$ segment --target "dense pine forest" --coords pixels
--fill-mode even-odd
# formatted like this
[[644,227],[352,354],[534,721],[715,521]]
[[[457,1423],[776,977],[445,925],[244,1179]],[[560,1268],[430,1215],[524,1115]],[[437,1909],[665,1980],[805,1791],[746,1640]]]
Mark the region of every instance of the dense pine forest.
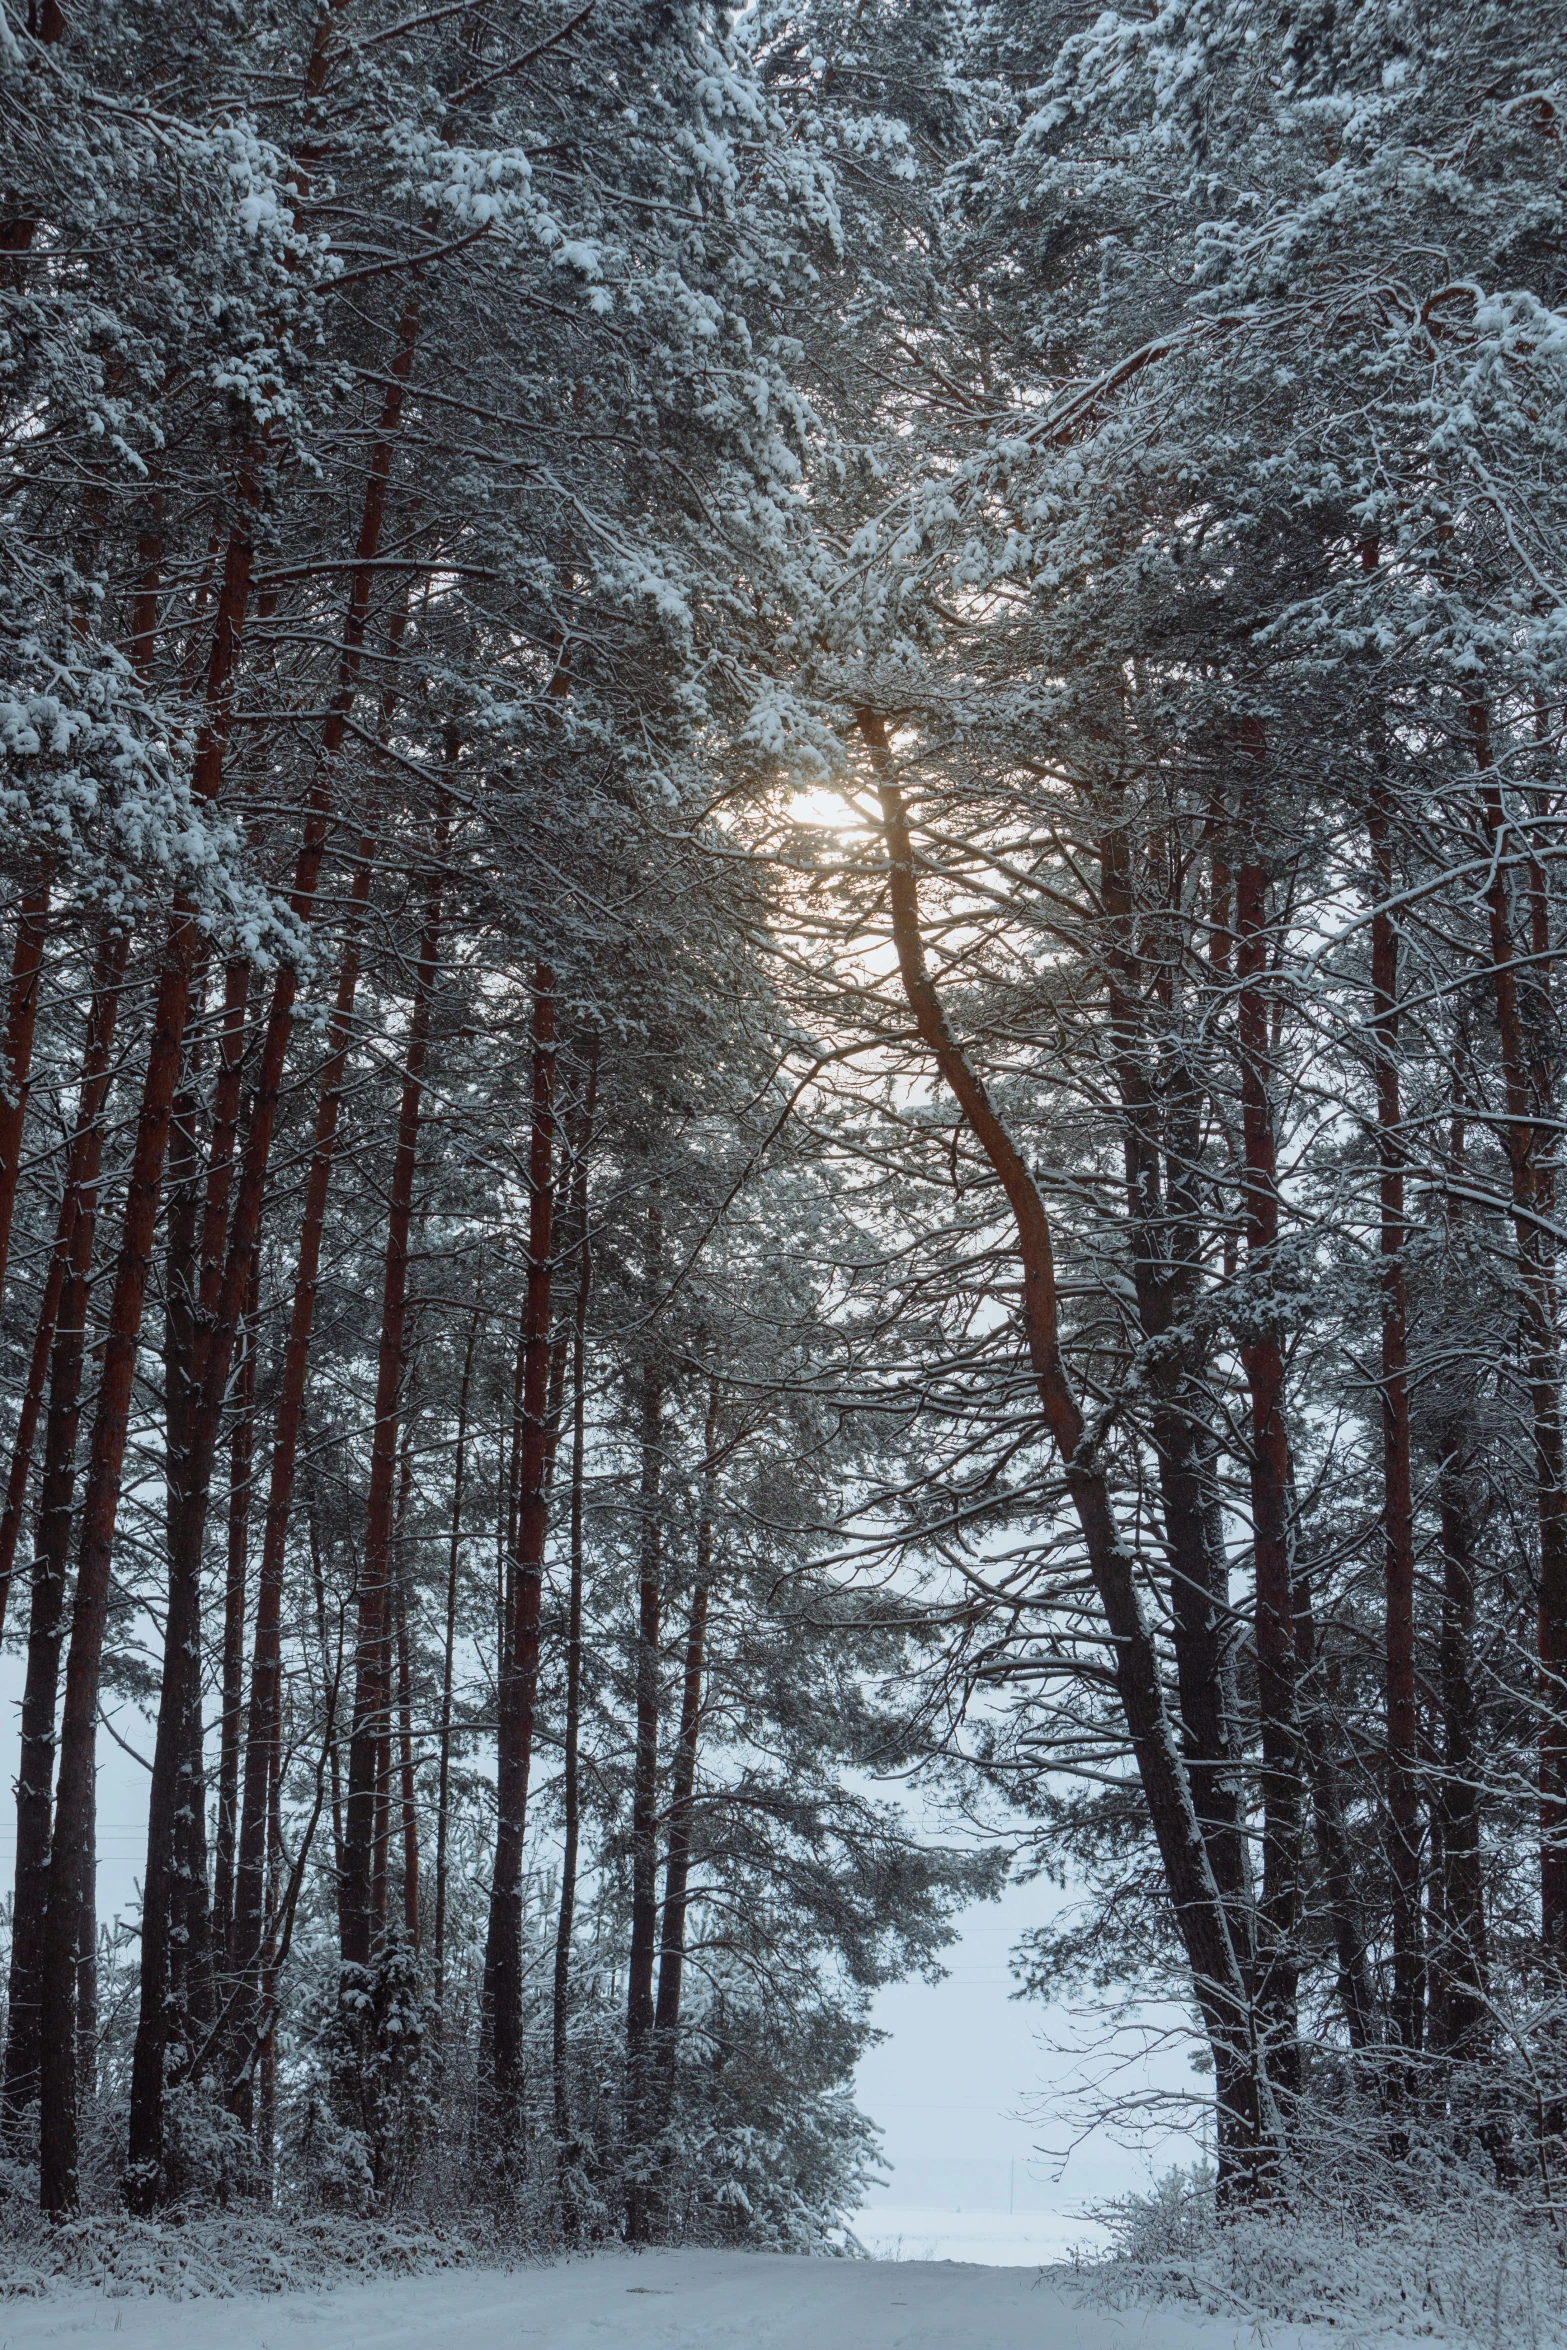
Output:
[[[850,2085],[878,1986],[938,1964],[958,1913],[1014,1865],[1064,1882],[1075,1903],[1017,1953],[1020,1986],[1180,2016],[1220,2210],[1284,2209],[1351,2172],[1392,2207],[1444,2180],[1567,2225],[1567,1493],[1557,966],[1567,944],[1567,88],[1550,0],[753,0],[26,0],[0,15],[0,1612],[16,1668],[0,2182],[13,2208],[472,2217],[514,2243],[825,2243],[876,2160]],[[145,1812],[134,1907],[99,1914],[97,1789],[110,1752]]]

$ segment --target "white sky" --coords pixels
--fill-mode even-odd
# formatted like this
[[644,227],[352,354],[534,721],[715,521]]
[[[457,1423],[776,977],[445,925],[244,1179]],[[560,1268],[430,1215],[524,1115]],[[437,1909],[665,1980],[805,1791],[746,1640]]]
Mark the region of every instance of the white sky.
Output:
[[[1060,1912],[1066,1897],[1044,1881],[1009,1886],[999,1902],[978,1904],[965,1914],[962,1937],[947,1954],[948,1978],[934,1986],[915,1981],[889,1987],[875,2001],[874,2020],[889,2037],[862,2060],[857,2075],[857,2102],[881,2128],[892,2179],[872,2203],[953,2208],[1004,2208],[1010,2192],[1017,2210],[1068,2212],[1145,2186],[1152,2174],[1194,2158],[1191,2144],[1162,2135],[1141,2149],[1121,2143],[1103,2127],[1068,2152],[1075,2125],[1066,2117],[1085,2068],[1099,2075],[1108,2024],[1102,2016],[1015,1998],[1008,1956],[1022,1934]],[[1153,2059],[1133,2061],[1112,2086],[1123,2095],[1149,2078],[1173,2086],[1196,2084],[1184,2057],[1168,2049]]]

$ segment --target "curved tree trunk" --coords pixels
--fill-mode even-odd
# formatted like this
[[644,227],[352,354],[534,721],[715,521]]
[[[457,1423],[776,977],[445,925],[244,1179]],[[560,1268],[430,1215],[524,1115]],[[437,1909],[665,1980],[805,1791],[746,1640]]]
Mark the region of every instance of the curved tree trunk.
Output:
[[1016,1229],[1022,1274],[1022,1319],[1041,1407],[1057,1446],[1113,1650],[1115,1681],[1193,1984],[1221,2079],[1231,2084],[1219,2121],[1236,2194],[1267,2190],[1283,2154],[1283,2130],[1243,1964],[1213,1871],[1165,1699],[1158,1655],[1137,1587],[1133,1555],[1118,1525],[1107,1481],[1086,1441],[1087,1427],[1061,1355],[1051,1226],[1034,1178],[954,1036],[926,967],[909,822],[880,713],[866,708],[857,717],[876,775],[889,862],[888,887],[894,941],[903,988],[921,1040],[930,1051],[1004,1190]]

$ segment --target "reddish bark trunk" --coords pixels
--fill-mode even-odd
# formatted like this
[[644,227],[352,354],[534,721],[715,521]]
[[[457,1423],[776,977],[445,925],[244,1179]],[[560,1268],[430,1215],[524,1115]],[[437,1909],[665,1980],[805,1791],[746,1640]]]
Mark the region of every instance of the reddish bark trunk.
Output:
[[220,1754],[214,1876],[213,1937],[215,1948],[227,1958],[233,1938],[235,1864],[238,1830],[239,1775],[244,1691],[244,1643],[248,1580],[250,1507],[252,1498],[259,1256],[253,1258],[241,1340],[243,1351],[237,1386],[236,1413],[231,1434],[221,1674]]
[[1113,1062],[1121,1103],[1128,1232],[1140,1326],[1150,1355],[1151,1425],[1165,1529],[1183,1755],[1213,1874],[1230,1913],[1232,1937],[1249,1964],[1252,1933],[1238,1753],[1227,1676],[1228,1571],[1222,1540],[1216,1542],[1207,1491],[1190,1309],[1199,1254],[1200,1092],[1195,1083],[1172,1081],[1167,1064],[1158,1094],[1150,1076],[1151,1049],[1143,1003],[1149,989],[1138,951],[1130,837],[1122,823],[1113,823],[1101,835],[1101,903],[1107,930],[1106,973]]
[[[653,2035],[656,2015],[654,1977],[658,1919],[657,1857],[662,1579],[662,1521],[660,1503],[663,1448],[663,1386],[657,1366],[649,1365],[642,1375],[640,1517],[635,1702],[635,1734],[631,1834],[632,1879],[631,1930],[627,1974],[627,2081],[628,2137],[633,2149],[645,2149],[655,2130]],[[654,2212],[647,2179],[634,2170],[627,2200],[627,2235],[633,2243],[649,2239]],[[659,1270],[659,1226],[656,1208],[650,1217],[650,1288],[656,1289]]]
[[[136,1364],[173,1100],[179,1077],[199,936],[193,904],[175,899],[156,994],[105,1342],[103,1369],[85,1479],[79,1559],[61,1725],[59,1782],[43,1948],[41,2203],[50,2216],[68,2216],[79,2203],[75,2015],[75,1947],[95,1790],[95,1734],[102,1645]],[[250,593],[255,512],[259,504],[259,451],[251,450],[241,470],[238,516],[230,533],[192,779],[197,801],[210,801],[218,790],[233,711],[234,673]]]
[[540,1618],[548,1503],[546,1480],[555,1163],[556,1010],[552,972],[542,962],[535,968],[528,1256],[521,1353],[522,1409],[521,1445],[514,1448],[519,1506],[512,1556],[505,1660],[498,1697],[497,1770],[497,1829],[485,1958],[485,2015],[490,2083],[503,2140],[509,2145],[517,2133],[522,2086],[522,1909],[523,1857],[537,1687]]
[[704,1437],[705,1451],[695,1565],[695,1582],[685,1648],[680,1721],[673,1763],[655,2017],[660,2127],[668,2123],[676,2076],[695,1812],[695,1781],[704,1684],[706,1631],[712,1570],[718,1434],[718,1398],[716,1382],[711,1390]]
[[1225,2090],[1219,2102],[1219,2125],[1238,2194],[1267,2188],[1282,2154],[1282,2132],[1245,1979],[1167,1712],[1155,1644],[1144,1618],[1131,1552],[1117,1523],[1105,1476],[1084,1446],[1085,1422],[1061,1356],[1051,1225],[1034,1179],[957,1041],[926,968],[909,827],[881,715],[865,709],[858,719],[876,774],[889,862],[889,901],[900,976],[915,1024],[1003,1187],[1016,1227],[1022,1274],[1022,1320],[1041,1406],[1059,1451],[1112,1645],[1116,1684],[1194,1987]]
[[598,1082],[598,1043],[590,1044],[587,1090],[572,1186],[572,1236],[577,1258],[577,1285],[571,1337],[572,1443],[570,1479],[570,1552],[566,1658],[567,1677],[563,1751],[563,1840],[560,1897],[555,1946],[552,2009],[552,2079],[558,2180],[563,2220],[569,2237],[578,2225],[572,2175],[579,2158],[572,2123],[568,2058],[572,1952],[580,1842],[580,1749],[584,1532],[586,1342],[592,1275],[588,1174]]
[[1389,809],[1385,781],[1379,780],[1373,794],[1369,825],[1377,894],[1372,930],[1373,1045],[1377,1124],[1382,1287],[1381,1398],[1383,1435],[1388,1856],[1392,1895],[1393,1972],[1391,2018],[1394,2037],[1404,2048],[1417,2049],[1423,2036],[1424,1962],[1422,1949],[1415,1599],[1415,1539],[1408,1373],[1408,1318],[1404,1257],[1407,1238],[1398,1044],[1399,946],[1394,918],[1387,908],[1395,887]]
[[427,896],[406,1052],[405,1071],[389,1197],[374,1426],[356,1641],[356,1676],[339,1915],[344,1966],[368,1967],[373,1951],[376,1810],[384,1785],[380,1761],[389,1736],[390,1683],[388,1590],[392,1560],[400,1395],[407,1307],[407,1268],[424,1071],[439,963],[447,826],[444,815],[436,828],[434,865]]
[[1289,1531],[1290,1458],[1285,1413],[1285,1356],[1275,1311],[1269,1300],[1279,1244],[1277,1157],[1270,1081],[1271,1055],[1266,988],[1268,877],[1250,855],[1236,873],[1237,980],[1247,1258],[1259,1300],[1240,1348],[1251,1403],[1250,1481],[1255,1569],[1255,1624],[1264,1803],[1261,2004],[1273,2076],[1282,2088],[1293,2088],[1298,2078],[1298,1921],[1304,1778],[1298,1720],[1296,1647]]
[[0,1629],[4,1625],[40,1412],[71,1255],[72,1240],[84,1190],[95,1191],[102,1146],[98,1125],[107,1095],[108,1070],[129,943],[128,933],[113,929],[104,933],[96,960],[87,1022],[76,1123],[67,1154],[61,1202],[14,1443],[3,1516],[0,1520]]
[[448,1892],[450,1792],[455,1651],[462,1538],[462,1518],[466,1478],[469,1399],[482,1308],[476,1301],[470,1325],[459,1390],[450,1539],[448,1551],[438,1757],[436,1844],[432,1958],[434,1993],[438,2010],[444,2010],[446,1921]]
[[411,1661],[406,1591],[400,1578],[397,1588],[396,1626],[397,1646],[399,1762],[403,1859],[403,1916],[405,1933],[416,1950],[421,1945],[420,1884],[420,1852],[417,1809],[413,1726]]
[[19,906],[0,1077],[0,1289],[5,1278],[19,1177],[23,1133],[30,1087],[32,1053],[41,988],[53,863],[52,858],[24,890]]
[[31,1590],[17,1794],[17,1852],[3,2114],[6,2133],[14,2138],[25,2109],[39,2095],[42,1930],[48,1890],[56,1716],[88,1296],[96,1218],[96,1193],[102,1148],[102,1119],[128,939],[116,931],[101,946],[88,1022],[76,1124],[68,1155],[51,1282],[58,1273],[57,1303],[39,1329],[50,1354],[49,1408]]
[[1567,1971],[1567,1453],[1563,1433],[1555,1249],[1549,1233],[1553,1191],[1546,1163],[1555,1133],[1555,1087],[1544,1041],[1548,1028],[1549,965],[1541,954],[1527,975],[1535,1018],[1527,1019],[1508,897],[1506,850],[1509,827],[1494,765],[1488,708],[1477,701],[1470,710],[1474,754],[1482,781],[1481,817],[1495,866],[1487,897],[1494,997],[1499,1029],[1507,1116],[1503,1137],[1509,1168],[1518,1267],[1520,1324],[1531,1413],[1540,1549],[1538,1644],[1542,1725],[1539,1743],[1541,1930],[1549,1963]]
[[[257,1972],[265,1933],[267,1803],[279,1740],[283,1574],[293,1501],[326,1215],[360,971],[363,918],[375,872],[376,840],[369,832],[361,840],[349,896],[348,921],[330,1024],[302,1216],[296,1275],[277,1406],[258,1579],[229,1971],[237,1986],[230,2102],[243,2119],[249,2116],[252,2053],[260,1988]],[[341,1842],[340,1806],[334,1804],[338,1846]]]

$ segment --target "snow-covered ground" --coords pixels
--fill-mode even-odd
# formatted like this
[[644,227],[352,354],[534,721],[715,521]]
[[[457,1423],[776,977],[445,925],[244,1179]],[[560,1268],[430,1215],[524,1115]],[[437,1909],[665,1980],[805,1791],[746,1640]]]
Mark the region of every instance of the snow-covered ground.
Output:
[[[112,2299],[78,2286],[0,2304],[0,2350],[444,2350],[1247,2350],[1252,2329],[1191,2322],[1169,2311],[1112,2310],[1086,2303],[1067,2285],[1021,2267],[880,2261],[818,2260],[738,2253],[680,2251],[606,2255],[516,2271],[449,2271],[404,2279],[221,2300]],[[1269,2328],[1270,2350],[1301,2340],[1293,2328]]]

